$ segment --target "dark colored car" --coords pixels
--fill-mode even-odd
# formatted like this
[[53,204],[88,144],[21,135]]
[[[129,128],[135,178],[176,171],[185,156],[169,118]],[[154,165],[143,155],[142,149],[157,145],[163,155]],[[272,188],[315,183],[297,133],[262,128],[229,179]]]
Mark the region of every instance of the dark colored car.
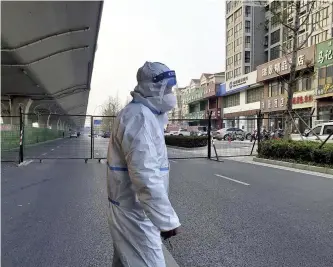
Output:
[[109,132],[105,132],[102,136],[104,138],[110,138],[110,133]]

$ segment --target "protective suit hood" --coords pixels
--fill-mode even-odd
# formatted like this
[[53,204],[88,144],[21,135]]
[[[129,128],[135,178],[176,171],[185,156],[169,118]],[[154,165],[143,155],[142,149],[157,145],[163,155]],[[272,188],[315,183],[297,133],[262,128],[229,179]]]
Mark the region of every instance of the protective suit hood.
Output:
[[142,104],[149,108],[153,113],[159,115],[167,112],[173,109],[176,105],[176,98],[172,92],[172,87],[177,84],[175,72],[170,70],[167,66],[161,63],[155,62],[147,62],[137,71],[137,81],[138,83],[134,90],[131,94],[133,98],[133,102],[137,102]]

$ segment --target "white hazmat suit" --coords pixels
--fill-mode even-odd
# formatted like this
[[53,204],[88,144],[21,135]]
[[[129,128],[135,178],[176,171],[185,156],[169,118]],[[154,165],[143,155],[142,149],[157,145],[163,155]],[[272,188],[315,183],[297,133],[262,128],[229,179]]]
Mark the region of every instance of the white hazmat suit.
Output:
[[179,220],[168,198],[169,176],[169,165],[164,136],[164,126],[167,116],[166,112],[170,111],[176,104],[176,99],[172,92],[172,86],[176,84],[175,73],[163,64],[147,62],[138,70],[137,77],[138,84],[132,93],[133,101],[124,108],[116,118],[111,135],[108,152],[107,188],[109,202],[108,221],[114,245],[114,253],[113,266],[150,267],[165,267],[165,262],[162,249],[162,243],[160,235],[161,231],[169,231],[180,226]]

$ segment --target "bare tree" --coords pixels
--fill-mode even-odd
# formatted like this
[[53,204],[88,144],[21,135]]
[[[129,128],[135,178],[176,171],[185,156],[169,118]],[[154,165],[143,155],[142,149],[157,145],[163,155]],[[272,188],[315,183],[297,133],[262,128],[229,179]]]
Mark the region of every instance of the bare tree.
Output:
[[[285,118],[285,138],[290,140],[291,128],[293,121],[293,115],[297,116],[304,122],[300,116],[293,109],[293,95],[296,90],[298,80],[302,79],[305,75],[309,76],[314,74],[313,67],[314,62],[306,61],[304,63],[304,67],[301,71],[297,69],[298,52],[307,46],[308,39],[312,36],[313,32],[321,28],[320,21],[327,19],[329,15],[321,12],[322,6],[327,1],[305,0],[291,0],[287,1],[274,1],[269,4],[265,1],[266,11],[270,11],[270,15],[266,22],[266,25],[279,24],[282,26],[283,36],[282,44],[281,48],[282,56],[285,57],[290,70],[288,74],[280,75],[281,71],[274,69],[272,70],[278,75],[278,79],[283,83],[283,88],[287,93],[287,98]],[[300,38],[304,31],[305,32],[304,39]]]
[[122,108],[118,95],[115,96],[117,97],[112,97],[111,95],[103,105],[102,114],[102,125],[101,127],[103,132],[110,132],[112,128],[115,118],[118,114],[119,112]]

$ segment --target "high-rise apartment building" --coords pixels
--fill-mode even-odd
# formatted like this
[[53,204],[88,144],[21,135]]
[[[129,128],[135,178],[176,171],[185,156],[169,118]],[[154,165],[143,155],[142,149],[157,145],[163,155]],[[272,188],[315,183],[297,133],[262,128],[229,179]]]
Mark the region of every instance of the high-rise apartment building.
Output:
[[260,2],[261,1],[226,1],[226,79],[227,81],[237,77],[251,72],[255,70],[257,66],[265,62],[266,58],[263,52],[265,48],[264,43],[265,29],[264,25],[265,21],[265,5],[256,2]]
[[[266,14],[265,38],[264,42],[265,46],[265,61],[270,61],[281,57],[292,50],[294,32],[281,24],[281,20],[283,20],[283,24],[288,23],[292,27],[294,26],[295,18],[295,1],[275,1],[267,1],[267,5],[265,6]],[[298,32],[298,48],[302,47],[303,48],[314,45],[332,38],[332,23],[333,1],[318,1],[303,0],[299,2],[301,7],[300,9],[299,20],[301,26]]]

